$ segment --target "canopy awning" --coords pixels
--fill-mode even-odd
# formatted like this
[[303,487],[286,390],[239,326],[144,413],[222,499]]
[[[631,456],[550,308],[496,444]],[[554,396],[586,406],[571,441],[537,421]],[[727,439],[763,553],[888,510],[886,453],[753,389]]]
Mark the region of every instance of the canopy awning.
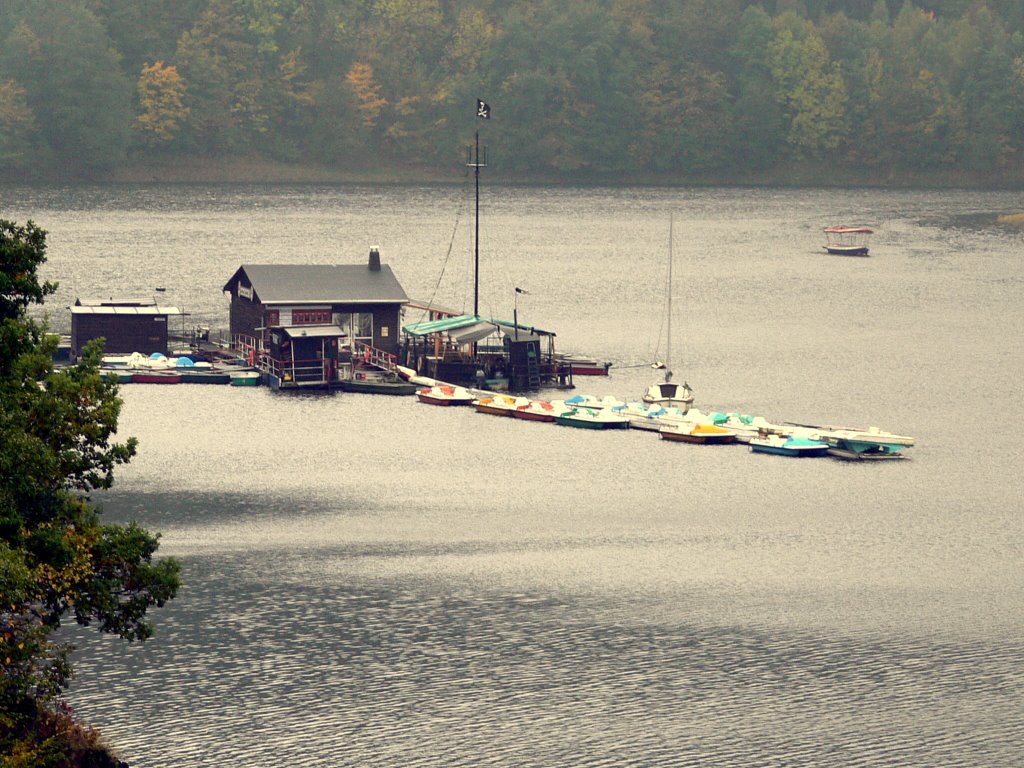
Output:
[[448,332],[448,335],[455,341],[460,344],[466,344],[475,342],[499,332],[497,326],[489,322],[481,322],[454,330]]
[[403,331],[409,335],[416,336],[424,336],[436,333],[446,332],[450,333],[455,330],[475,325],[485,321],[477,315],[459,315],[452,317],[447,317],[435,320],[413,323],[403,327]]
[[824,232],[832,234],[874,234],[872,229],[865,227],[831,227],[824,229]]
[[556,336],[554,332],[546,331],[526,324],[494,319],[484,319],[477,315],[460,315],[433,320],[404,325],[403,330],[407,335],[420,337],[438,333],[446,333],[460,343],[469,343],[485,337],[499,330],[509,333],[518,327],[519,331],[535,335]]

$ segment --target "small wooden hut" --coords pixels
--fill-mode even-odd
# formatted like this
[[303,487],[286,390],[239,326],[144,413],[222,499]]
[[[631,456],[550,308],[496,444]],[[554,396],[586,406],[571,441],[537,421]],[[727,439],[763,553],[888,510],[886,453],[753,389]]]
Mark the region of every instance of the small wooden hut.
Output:
[[110,354],[128,354],[137,352],[147,355],[155,353],[168,354],[169,318],[184,316],[180,308],[158,305],[155,300],[146,298],[132,298],[100,300],[79,298],[71,308],[71,329],[70,360],[78,360],[85,345],[90,340],[101,337],[105,338],[105,353]]

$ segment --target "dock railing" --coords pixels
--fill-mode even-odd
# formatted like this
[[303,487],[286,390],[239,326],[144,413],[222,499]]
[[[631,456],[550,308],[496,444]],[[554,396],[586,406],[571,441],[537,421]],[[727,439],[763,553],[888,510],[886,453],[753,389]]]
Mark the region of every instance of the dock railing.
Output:
[[259,361],[263,353],[262,339],[244,334],[233,334],[231,341],[231,348],[252,367],[257,367]]
[[353,360],[376,366],[388,371],[395,371],[397,366],[397,356],[360,341],[354,341]]
[[242,334],[234,334],[232,341],[232,347],[241,358],[251,367],[261,372],[275,377],[283,386],[306,386],[323,385],[329,382],[331,371],[322,359],[298,360],[274,358],[267,353],[260,338]]
[[[282,359],[271,356],[263,346],[262,339],[244,334],[235,334],[232,338],[231,347],[249,366],[274,377],[284,386],[308,386],[332,384],[337,371],[342,365],[342,361],[331,361],[320,358],[310,359]],[[389,372],[397,372],[398,356],[356,340],[352,345],[351,364],[360,364],[377,367]]]
[[277,359],[265,354],[259,359],[257,367],[263,372],[275,376],[282,386],[320,386],[330,383],[330,366],[322,359]]

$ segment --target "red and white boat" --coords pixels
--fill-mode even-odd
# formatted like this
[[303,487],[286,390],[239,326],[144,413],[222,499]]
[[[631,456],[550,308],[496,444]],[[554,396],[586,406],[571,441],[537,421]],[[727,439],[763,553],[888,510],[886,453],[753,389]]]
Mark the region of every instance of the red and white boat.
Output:
[[532,400],[527,403],[517,406],[512,415],[516,418],[527,420],[547,422],[553,422],[555,418],[555,409],[551,402]]
[[568,364],[573,375],[590,376],[609,375],[609,370],[612,365],[611,361],[599,361],[594,359],[571,356],[563,358],[563,363]]

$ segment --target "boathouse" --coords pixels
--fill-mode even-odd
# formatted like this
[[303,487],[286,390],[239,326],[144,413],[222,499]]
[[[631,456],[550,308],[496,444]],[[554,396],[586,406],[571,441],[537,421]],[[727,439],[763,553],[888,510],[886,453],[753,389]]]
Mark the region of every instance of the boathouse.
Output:
[[184,316],[180,308],[158,305],[155,300],[147,298],[131,298],[100,300],[79,298],[71,308],[71,326],[70,359],[78,360],[85,345],[90,340],[101,337],[106,339],[104,350],[106,354],[128,354],[137,352],[147,355],[155,353],[168,354],[169,318]]
[[230,295],[229,326],[233,347],[247,356],[282,384],[301,385],[330,384],[354,357],[378,363],[391,359],[398,352],[401,309],[409,300],[389,266],[381,263],[379,249],[375,246],[370,249],[368,263],[351,265],[241,265],[222,289]]
[[512,322],[475,315],[457,314],[451,311],[410,302],[410,306],[428,312],[431,319],[404,325],[403,330],[405,341],[403,359],[406,365],[433,378],[463,384],[476,383],[478,372],[483,372],[488,388],[521,391],[537,389],[544,383],[571,384],[567,372],[563,375],[555,358],[554,347],[555,333],[518,323],[518,316]]

